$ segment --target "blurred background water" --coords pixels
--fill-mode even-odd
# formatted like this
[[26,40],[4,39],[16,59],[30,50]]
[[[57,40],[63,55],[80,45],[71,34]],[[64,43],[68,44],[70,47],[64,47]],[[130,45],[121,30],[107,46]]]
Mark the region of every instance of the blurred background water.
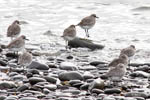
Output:
[[[132,44],[136,46],[137,50],[137,54],[136,54],[134,62],[149,62],[150,60],[150,7],[150,0],[80,0],[76,1],[70,0],[0,0],[0,43],[7,44],[9,43],[10,39],[6,37],[7,29],[10,24],[16,19],[27,22],[27,24],[20,25],[22,30],[21,33],[27,36],[30,40],[27,45],[49,44],[57,46],[64,46],[65,44],[64,40],[60,37],[62,34],[64,29],[70,25],[79,23],[80,20],[86,16],[91,15],[89,14],[95,13],[99,18],[93,28],[89,30],[90,35],[90,39],[106,46],[104,50],[98,51],[90,52],[92,56],[96,56],[101,59],[108,61],[115,57],[119,54],[119,50],[128,46]],[[77,36],[85,38],[84,30],[78,27],[77,28]],[[54,50],[57,50],[53,47],[50,47]]]

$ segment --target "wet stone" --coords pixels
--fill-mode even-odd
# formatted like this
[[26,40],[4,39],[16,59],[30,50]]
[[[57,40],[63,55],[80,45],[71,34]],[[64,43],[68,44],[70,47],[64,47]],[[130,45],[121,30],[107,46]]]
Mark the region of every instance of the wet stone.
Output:
[[57,80],[55,77],[49,76],[44,76],[43,78],[48,82],[55,84],[56,84]]
[[24,84],[20,86],[17,88],[18,89],[16,90],[21,92],[26,90],[30,88],[29,87],[27,84]]
[[104,91],[99,89],[92,89],[92,91],[90,92],[98,94],[104,93]]
[[0,66],[6,66],[7,64],[7,62],[2,60],[0,60]]
[[73,70],[71,71],[76,70],[77,70],[77,66],[74,64],[70,62],[62,62],[60,65],[60,69],[67,70]]
[[90,84],[88,83],[86,83],[80,86],[81,91],[82,90],[88,90]]
[[40,100],[38,98],[32,97],[24,97],[22,98],[18,99],[20,100]]
[[150,77],[150,74],[143,71],[136,71],[132,73],[131,72],[130,76],[135,77],[141,77],[146,78]]
[[66,93],[72,93],[73,95],[77,95],[81,93],[81,91],[80,90],[72,89],[67,89],[69,90],[64,90],[61,92]]
[[82,82],[79,80],[70,80],[68,83],[72,86],[75,84],[80,83]]
[[1,81],[0,84],[0,89],[9,89],[17,87],[15,86],[17,85],[13,82],[5,81]]
[[57,86],[52,84],[48,84],[50,85],[45,85],[44,88],[48,88],[46,89],[53,91],[57,89]]
[[58,75],[60,76],[58,76],[61,81],[65,81],[74,80],[83,80],[83,78],[82,74],[78,73],[80,72],[75,71],[72,71],[68,72],[63,72]]
[[44,70],[48,70],[49,68],[49,66],[44,64],[38,63],[40,62],[32,61],[32,63],[28,66],[27,67],[27,68],[32,69]]
[[0,95],[0,100],[5,100],[7,97],[8,96],[4,96]]
[[108,89],[104,90],[104,93],[107,94],[120,94],[121,92],[121,90],[116,88],[111,88],[113,89]]
[[91,64],[89,65],[96,66],[100,64],[107,64],[104,62],[98,61],[94,61],[89,63]]
[[28,69],[27,72],[29,72],[33,74],[39,74],[40,73],[39,70],[35,69]]
[[147,94],[144,92],[129,92],[125,94],[125,97],[140,97],[147,98],[148,94]]
[[5,100],[17,100],[19,98],[16,96],[10,95],[12,96],[8,96]]
[[36,77],[33,77],[29,78],[30,85],[31,84],[33,85],[39,82],[46,82],[46,80],[42,78]]
[[8,53],[7,52],[6,57],[15,58],[19,57],[18,56],[17,54],[13,53]]

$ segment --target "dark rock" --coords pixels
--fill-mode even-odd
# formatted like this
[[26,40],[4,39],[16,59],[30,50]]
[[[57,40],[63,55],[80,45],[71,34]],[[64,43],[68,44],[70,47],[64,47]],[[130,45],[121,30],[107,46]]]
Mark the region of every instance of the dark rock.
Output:
[[61,81],[65,81],[74,80],[83,80],[83,78],[82,74],[78,73],[80,72],[75,71],[72,71],[68,72],[63,72],[58,75],[60,76],[58,76]]
[[1,47],[0,49],[0,53],[3,51]]
[[43,91],[44,94],[49,94],[50,92],[50,90],[46,88],[44,88]]
[[150,66],[150,63],[132,63],[128,65],[131,66],[138,67],[141,66],[146,66],[144,65]]
[[40,74],[39,70],[35,69],[30,69],[26,71],[29,72],[33,74],[38,74],[39,75]]
[[136,71],[132,73],[131,72],[130,76],[135,77],[141,77],[146,78],[150,77],[150,74],[142,71]]
[[98,49],[102,49],[105,47],[103,45],[95,44],[90,40],[85,39],[76,37],[76,38],[71,41],[69,41],[68,45],[72,48],[78,48],[79,47],[88,48],[92,50]]
[[11,95],[9,96],[4,100],[17,100],[19,98],[16,96]]
[[80,90],[72,89],[67,89],[69,90],[64,90],[61,92],[66,93],[71,93],[75,95],[77,95],[81,93],[81,91]]
[[90,84],[88,83],[86,83],[80,86],[80,90],[88,90]]
[[0,66],[6,66],[7,64],[8,63],[2,60],[0,60]]
[[24,84],[20,86],[17,88],[17,91],[23,92],[24,91],[30,88],[29,87],[27,84]]
[[39,82],[46,82],[46,80],[42,78],[36,77],[33,77],[29,78],[30,85],[31,84],[33,85]]
[[22,68],[10,68],[10,71],[20,73],[24,72],[24,69]]
[[113,89],[108,89],[104,90],[104,93],[107,94],[120,94],[121,92],[121,90],[116,88],[111,88]]
[[142,6],[132,9],[134,11],[150,11],[150,7],[148,6]]
[[60,69],[67,70],[73,70],[71,71],[76,70],[77,70],[77,66],[70,62],[62,62],[60,65]]
[[56,78],[49,76],[44,76],[44,79],[48,80],[46,81],[54,84],[56,84],[57,80]]
[[89,63],[91,64],[89,65],[96,66],[100,64],[107,64],[104,62],[98,61],[94,61]]
[[0,84],[0,89],[8,89],[15,88],[16,87],[15,83],[7,81],[1,81]]
[[84,80],[91,79],[95,78],[94,77],[94,75],[93,75],[89,73],[90,74],[84,74],[83,76]]
[[6,100],[7,97],[5,96],[0,95],[0,100]]
[[22,81],[26,79],[28,79],[23,75],[20,74],[13,76],[11,79],[15,81],[18,80],[18,81]]
[[32,69],[44,70],[48,70],[49,68],[50,67],[44,64],[42,64],[38,62],[32,61],[32,63],[28,66],[27,67],[27,68]]
[[15,53],[6,53],[6,57],[14,58],[18,58],[18,55]]
[[29,78],[33,76],[33,74],[29,72],[26,74],[27,79],[28,78]]
[[90,92],[98,94],[104,93],[104,91],[99,89],[94,89]]
[[73,56],[70,55],[65,58],[69,59],[73,59]]
[[68,83],[72,86],[75,84],[80,83],[82,82],[79,80],[70,80]]
[[48,68],[57,68],[59,66],[55,65],[57,64],[51,63],[46,64],[50,67]]
[[73,84],[72,86],[78,88],[79,89],[82,84],[83,86],[83,83],[75,83],[77,84]]
[[125,94],[125,97],[139,97],[148,98],[146,97],[149,95],[144,92],[136,92],[132,91],[134,92],[129,92]]

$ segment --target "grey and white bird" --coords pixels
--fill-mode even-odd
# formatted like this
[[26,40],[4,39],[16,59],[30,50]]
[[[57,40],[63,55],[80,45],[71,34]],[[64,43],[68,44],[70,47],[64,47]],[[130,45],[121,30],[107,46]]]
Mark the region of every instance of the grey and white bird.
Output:
[[126,71],[127,66],[121,63],[119,64],[115,67],[109,69],[109,70],[106,74],[106,75],[109,79],[111,82],[116,82],[121,81],[125,74],[126,74],[127,70]]
[[108,67],[115,67],[119,64],[122,63],[120,64],[128,65],[128,56],[124,54],[122,54],[118,57],[120,58],[116,58],[111,61],[108,65]]
[[91,14],[91,15],[86,17],[82,19],[80,23],[77,24],[77,26],[79,26],[83,29],[84,29],[87,37],[89,37],[89,35],[88,30],[92,28],[95,24],[96,22],[96,18],[100,18],[95,15],[97,14]]
[[130,59],[135,55],[136,51],[136,50],[134,45],[130,45],[130,46],[121,50],[120,55],[123,54],[127,55],[129,58],[129,62],[130,64]]
[[20,22],[17,20],[16,20],[8,27],[7,32],[7,37],[9,37],[11,38],[12,41],[14,37],[15,39],[18,35],[19,37],[20,31],[21,33]]
[[27,36],[22,35],[21,36],[11,41],[6,47],[7,48],[11,51],[17,52],[17,54],[20,50],[21,51],[25,49],[25,40],[29,40],[25,37]]
[[68,47],[68,42],[72,40],[76,37],[76,29],[75,25],[70,25],[69,27],[64,30],[63,34],[62,38],[63,37],[66,42],[66,50]]
[[23,68],[26,66],[30,65],[32,62],[32,54],[26,51],[23,52],[23,53],[19,55],[18,64],[23,66]]

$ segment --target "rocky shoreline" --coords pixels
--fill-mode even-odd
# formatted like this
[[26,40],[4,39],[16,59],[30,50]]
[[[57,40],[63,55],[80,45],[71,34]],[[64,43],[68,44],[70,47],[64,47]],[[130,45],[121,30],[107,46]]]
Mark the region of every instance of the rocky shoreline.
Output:
[[[146,100],[150,100],[150,95],[149,76],[150,78],[149,64],[147,63],[143,64],[133,63],[130,64],[127,73],[121,82],[119,82],[118,86],[113,86],[109,81],[104,75],[108,70],[108,62],[98,61],[97,60],[89,61],[91,55],[75,55],[75,52],[79,52],[74,49],[70,52],[64,50],[58,57],[52,56],[45,56],[45,64],[40,63],[36,58],[44,55],[37,55],[32,58],[34,58],[32,63],[24,69],[22,66],[17,65],[16,60],[17,56],[12,53],[8,53],[3,50],[4,53],[0,56],[0,68],[1,74],[0,72],[1,77],[0,88],[0,100]],[[34,56],[34,51],[33,53],[31,49],[30,51]],[[93,51],[88,51],[91,52]]]

